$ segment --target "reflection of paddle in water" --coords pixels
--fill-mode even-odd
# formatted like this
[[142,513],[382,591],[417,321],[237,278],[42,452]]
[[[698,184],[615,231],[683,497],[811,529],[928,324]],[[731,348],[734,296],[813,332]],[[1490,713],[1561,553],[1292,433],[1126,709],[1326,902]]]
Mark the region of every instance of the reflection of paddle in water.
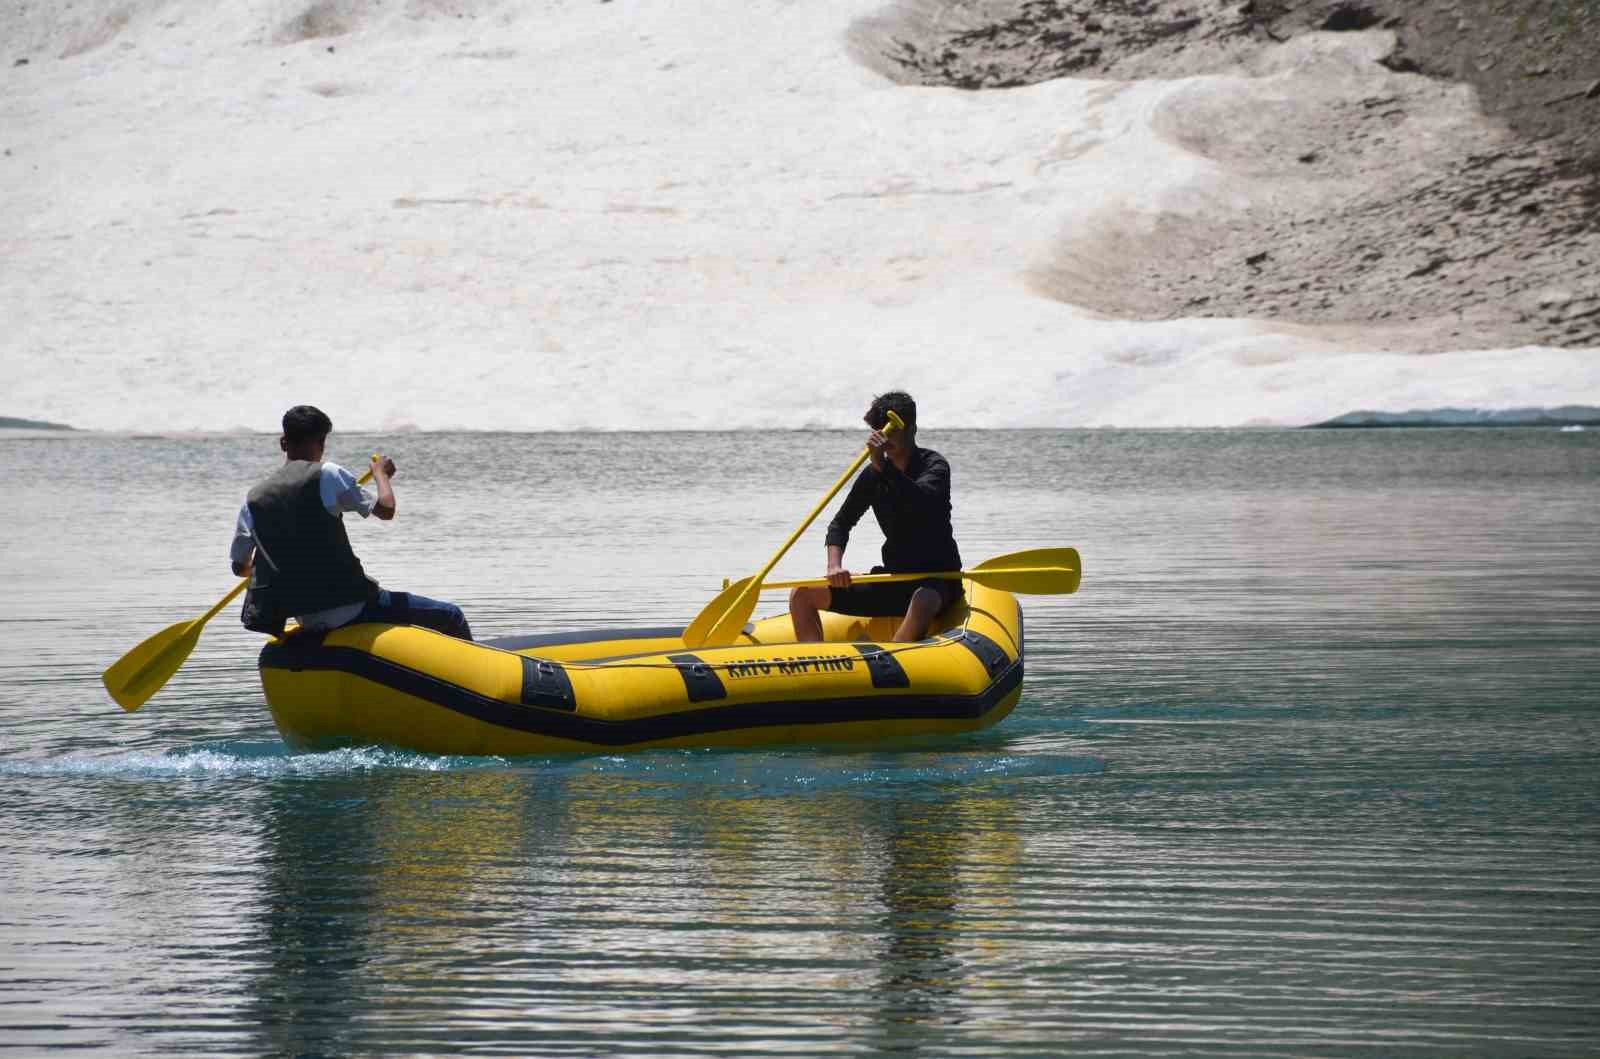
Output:
[[882,879],[883,912],[879,954],[878,1013],[882,1034],[892,1039],[907,1024],[956,1023],[971,949],[999,944],[991,936],[998,922],[1009,919],[1012,910],[1013,874],[1023,855],[1016,800],[1009,788],[991,785],[981,788],[951,788],[948,800],[903,801],[890,806],[884,836],[886,859]]

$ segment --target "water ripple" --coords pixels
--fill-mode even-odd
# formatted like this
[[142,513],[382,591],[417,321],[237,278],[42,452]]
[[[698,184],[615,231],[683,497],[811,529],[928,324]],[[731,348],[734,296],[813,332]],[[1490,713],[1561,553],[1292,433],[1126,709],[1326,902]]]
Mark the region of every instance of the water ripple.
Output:
[[[1014,715],[982,734],[893,745],[456,759],[368,747],[295,756],[276,738],[251,664],[259,641],[220,616],[170,686],[132,716],[105,700],[97,671],[146,634],[209,604],[231,513],[215,491],[271,464],[260,438],[72,440],[0,452],[11,520],[0,520],[7,636],[0,667],[0,1049],[136,1055],[425,1054],[705,1056],[709,1054],[1591,1056],[1599,1052],[1600,775],[1600,570],[1592,560],[1600,434],[1407,432],[1358,435],[1247,431],[965,434],[929,438],[957,468],[957,531],[968,560],[1044,544],[1076,544],[1089,567],[1078,596],[1027,598],[1028,678]],[[351,531],[378,576],[464,602],[480,632],[682,621],[727,577],[756,570],[858,443],[855,434],[779,435],[786,465],[775,482],[770,454],[717,435],[350,439],[350,449],[411,448],[411,469],[495,466],[495,476],[424,475],[407,487],[405,520]],[[822,549],[819,529],[779,574],[811,574]]]

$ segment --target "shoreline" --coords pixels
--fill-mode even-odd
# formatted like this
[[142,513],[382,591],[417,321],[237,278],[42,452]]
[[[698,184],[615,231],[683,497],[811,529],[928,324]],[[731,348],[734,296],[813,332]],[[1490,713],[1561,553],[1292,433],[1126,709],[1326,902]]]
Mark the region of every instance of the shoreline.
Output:
[[[1311,424],[1238,424],[1226,426],[1082,426],[993,428],[989,427],[941,426],[928,428],[938,433],[1181,432],[1257,432],[1320,429],[1388,429],[1413,427],[1424,429],[1548,429],[1600,427],[1600,406],[1556,406],[1547,408],[1490,409],[1437,409],[1400,411],[1358,410]],[[120,440],[185,441],[276,437],[278,430],[136,432],[87,428],[34,429],[0,426],[0,440]],[[611,430],[513,430],[460,428],[456,429],[389,431],[378,429],[342,429],[337,432],[346,438],[466,435],[481,437],[514,437],[698,435],[741,435],[739,430],[710,431],[698,429]],[[772,434],[858,433],[858,427],[841,426],[773,429]]]

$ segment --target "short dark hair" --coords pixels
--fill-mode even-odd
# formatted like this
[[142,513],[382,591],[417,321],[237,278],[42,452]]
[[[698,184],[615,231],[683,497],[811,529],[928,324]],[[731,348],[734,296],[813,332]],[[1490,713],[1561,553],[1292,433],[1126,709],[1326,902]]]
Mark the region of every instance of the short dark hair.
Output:
[[285,439],[291,443],[324,438],[332,431],[333,427],[331,420],[323,411],[311,405],[297,405],[285,412],[282,418],[282,429]]
[[888,421],[888,412],[892,410],[899,416],[908,430],[914,431],[916,427],[916,405],[912,396],[903,391],[890,391],[874,397],[864,419],[874,430],[882,430]]

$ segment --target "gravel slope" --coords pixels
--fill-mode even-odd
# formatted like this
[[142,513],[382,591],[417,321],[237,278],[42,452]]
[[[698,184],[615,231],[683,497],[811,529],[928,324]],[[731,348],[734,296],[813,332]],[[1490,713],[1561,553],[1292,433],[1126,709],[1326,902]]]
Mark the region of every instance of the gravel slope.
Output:
[[[1141,80],[1211,74],[1255,77],[1257,84],[1220,86],[1209,104],[1182,99],[1164,116],[1174,138],[1197,158],[1294,191],[1236,213],[1216,201],[1172,212],[1144,231],[1091,223],[1063,234],[1057,259],[1036,269],[1037,290],[1122,318],[1249,317],[1320,326],[1380,325],[1391,349],[1421,352],[1531,344],[1573,348],[1600,344],[1600,0],[1372,0],[1294,4],[1264,0],[916,0],[857,24],[853,42],[862,61],[902,82],[997,90],[1063,77]],[[1364,63],[1343,70],[1319,39],[1370,37]],[[1279,90],[1276,79],[1319,62],[1329,66],[1312,97],[1300,77],[1291,96]]]

